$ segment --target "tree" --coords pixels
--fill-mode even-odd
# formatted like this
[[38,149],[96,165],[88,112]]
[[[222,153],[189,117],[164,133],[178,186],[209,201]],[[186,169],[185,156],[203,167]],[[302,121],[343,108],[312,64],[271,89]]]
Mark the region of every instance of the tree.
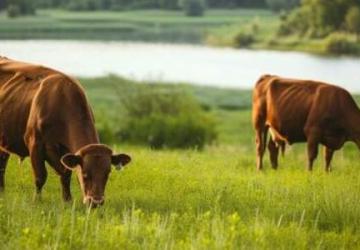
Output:
[[179,2],[179,6],[184,10],[186,15],[189,16],[202,16],[204,13],[206,5],[205,0],[180,0]]
[[289,10],[299,5],[300,4],[300,0],[266,0],[266,3],[268,7],[272,10],[276,12],[278,12],[282,10]]
[[34,1],[24,0],[8,0],[7,2],[7,6],[8,16],[11,17],[15,17],[19,15],[34,15],[36,11],[35,9],[35,5]]
[[356,35],[357,41],[359,41],[360,25],[360,8],[358,7],[353,7],[351,8],[350,8],[347,14],[345,19],[347,28],[350,32],[354,32]]

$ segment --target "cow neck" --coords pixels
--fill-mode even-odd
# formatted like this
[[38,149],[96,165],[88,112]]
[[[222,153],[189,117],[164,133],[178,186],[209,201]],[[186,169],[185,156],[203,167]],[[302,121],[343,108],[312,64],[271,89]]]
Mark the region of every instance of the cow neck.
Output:
[[82,122],[73,123],[69,125],[68,132],[68,149],[69,149],[71,153],[75,153],[79,151],[81,148],[90,144],[98,144],[100,143],[98,135],[94,125],[93,121],[86,122],[82,121]]

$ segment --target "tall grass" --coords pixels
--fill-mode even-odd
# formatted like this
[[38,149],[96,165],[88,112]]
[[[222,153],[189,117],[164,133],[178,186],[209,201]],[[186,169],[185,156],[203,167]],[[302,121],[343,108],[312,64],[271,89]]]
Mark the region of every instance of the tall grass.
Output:
[[207,148],[204,152],[188,151],[154,151],[142,148],[130,147],[120,148],[133,155],[134,163],[121,173],[112,171],[107,189],[107,200],[105,206],[99,209],[90,211],[80,204],[79,191],[75,180],[73,186],[75,201],[71,204],[63,204],[60,199],[60,185],[57,177],[51,172],[41,202],[32,202],[33,185],[31,180],[30,167],[28,160],[20,170],[15,158],[11,160],[7,175],[7,189],[0,201],[0,241],[4,249],[35,249],[39,248],[62,249],[120,249],[255,249],[342,249],[358,248],[360,243],[359,229],[360,217],[359,191],[360,183],[359,167],[356,160],[355,148],[350,146],[334,162],[335,172],[325,175],[319,160],[315,173],[309,174],[304,170],[303,165],[305,154],[302,146],[290,150],[279,171],[267,170],[263,173],[256,173],[253,162],[253,150],[250,146],[223,146]]

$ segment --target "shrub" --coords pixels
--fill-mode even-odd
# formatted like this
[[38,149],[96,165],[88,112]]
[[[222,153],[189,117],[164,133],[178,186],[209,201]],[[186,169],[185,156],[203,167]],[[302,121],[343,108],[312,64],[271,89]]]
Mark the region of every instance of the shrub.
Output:
[[116,118],[114,117],[104,110],[95,110],[96,118],[95,120],[96,124],[96,128],[98,132],[100,138],[100,142],[108,144],[113,144],[117,142],[117,138],[116,135],[117,133],[116,128],[117,130],[116,123]]
[[288,10],[297,7],[300,3],[300,1],[298,0],[267,0],[265,1],[268,7],[275,12],[279,12],[282,10]]
[[21,13],[20,14],[20,9],[18,5],[16,5],[10,4],[7,8],[7,13],[8,17],[13,18],[18,17]]
[[309,27],[308,20],[307,15],[308,17],[307,9],[297,9],[286,15],[283,14],[281,17],[281,21],[277,34],[281,36],[285,36],[293,34],[304,34],[308,31]]
[[352,38],[347,35],[342,33],[331,33],[325,40],[325,52],[331,53],[334,54],[355,54],[359,53],[359,49],[357,46],[356,42],[351,39]]
[[206,5],[205,0],[180,0],[179,2],[179,6],[184,10],[186,15],[189,16],[203,16],[204,14],[205,9]]
[[239,33],[235,35],[234,40],[235,47],[249,47],[253,42],[254,44],[255,39],[253,34],[249,32],[241,31]]
[[205,144],[210,143],[215,139],[216,135],[214,127],[214,121],[211,116],[202,111],[200,105],[190,96],[182,91],[168,89],[157,86],[146,85],[144,86],[139,86],[133,89],[131,94],[122,94],[120,99],[125,112],[124,116],[127,119],[121,128],[120,135],[123,140],[139,144],[146,144],[156,149],[163,148],[203,148]]
[[95,0],[75,0],[77,1],[72,1],[67,5],[67,9],[74,11],[81,11],[88,10],[92,11],[95,10],[100,9],[101,6],[100,3]]

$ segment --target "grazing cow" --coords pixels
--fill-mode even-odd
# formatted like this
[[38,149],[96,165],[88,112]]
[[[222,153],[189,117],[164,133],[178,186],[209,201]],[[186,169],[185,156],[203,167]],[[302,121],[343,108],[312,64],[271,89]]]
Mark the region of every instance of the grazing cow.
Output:
[[272,166],[275,170],[278,164],[277,160],[278,156],[279,148],[285,149],[285,144],[290,144],[301,142],[307,142],[308,158],[308,170],[312,171],[313,163],[318,154],[318,148],[319,144],[325,145],[325,170],[330,172],[330,165],[334,152],[342,147],[346,141],[354,141],[360,148],[360,111],[349,92],[339,87],[320,82],[305,80],[286,79],[270,75],[265,75],[260,78],[256,84],[253,95],[253,124],[256,131],[257,169],[261,170],[263,166],[263,156],[265,152],[268,129],[270,132],[271,136],[268,146]]
[[103,203],[105,187],[111,169],[110,164],[121,167],[130,162],[131,158],[125,154],[113,154],[112,150],[107,146],[99,143],[99,138],[95,128],[93,115],[81,86],[73,79],[60,72],[41,66],[14,61],[0,56],[0,189],[4,189],[4,177],[6,165],[10,154],[17,154],[21,159],[30,156],[36,187],[36,194],[40,195],[42,188],[46,181],[47,173],[45,165],[47,161],[60,177],[62,188],[63,199],[67,201],[71,200],[70,183],[72,170],[76,170],[83,195],[85,203],[95,206]]

